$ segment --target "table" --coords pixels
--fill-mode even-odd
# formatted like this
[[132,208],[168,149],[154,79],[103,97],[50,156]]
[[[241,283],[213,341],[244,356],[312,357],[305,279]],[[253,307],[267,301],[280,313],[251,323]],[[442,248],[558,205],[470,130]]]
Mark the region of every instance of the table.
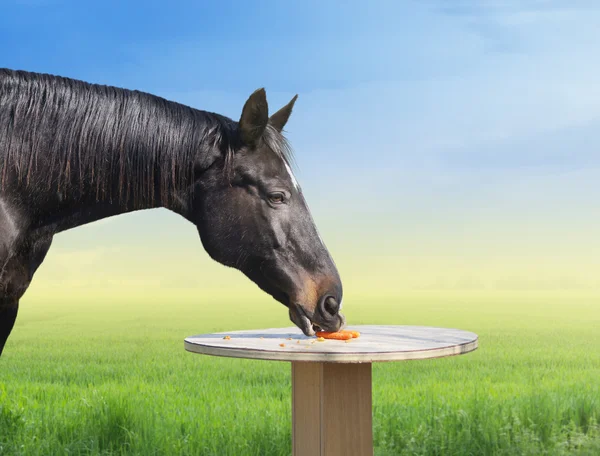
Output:
[[323,456],[373,456],[372,419],[372,362],[413,360],[442,357],[465,354],[478,348],[478,336],[471,332],[455,329],[418,326],[355,325],[345,329],[360,331],[361,336],[348,342],[335,340],[317,341],[316,337],[306,337],[297,327],[225,332],[193,336],[185,339],[185,350],[196,353],[219,356],[291,362],[292,382],[292,447],[294,456],[318,455]]

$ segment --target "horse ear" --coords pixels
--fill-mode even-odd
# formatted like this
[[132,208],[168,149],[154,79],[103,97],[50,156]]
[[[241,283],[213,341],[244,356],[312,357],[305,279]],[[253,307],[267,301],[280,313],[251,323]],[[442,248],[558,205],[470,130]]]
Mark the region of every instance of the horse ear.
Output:
[[262,88],[255,91],[248,99],[244,105],[239,123],[239,131],[243,144],[249,146],[255,146],[260,138],[263,134],[268,122],[268,107],[265,90]]
[[282,131],[290,116],[292,112],[293,107],[299,95],[295,95],[289,103],[274,114],[270,117],[269,122],[278,132]]

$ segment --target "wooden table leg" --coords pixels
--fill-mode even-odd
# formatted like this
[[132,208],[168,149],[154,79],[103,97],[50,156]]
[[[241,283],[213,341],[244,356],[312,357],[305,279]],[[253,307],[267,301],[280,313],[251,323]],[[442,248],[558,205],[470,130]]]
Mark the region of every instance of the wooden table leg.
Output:
[[373,456],[372,417],[372,372],[370,363],[350,364],[303,362],[292,362],[292,398],[293,456]]

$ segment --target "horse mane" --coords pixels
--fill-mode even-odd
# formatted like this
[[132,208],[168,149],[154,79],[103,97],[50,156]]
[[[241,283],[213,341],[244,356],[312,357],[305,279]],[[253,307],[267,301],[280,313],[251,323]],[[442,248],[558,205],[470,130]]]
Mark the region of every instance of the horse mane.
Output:
[[[30,187],[44,185],[50,190],[71,191],[78,186],[82,192],[85,184],[95,188],[96,199],[128,201],[132,198],[134,206],[145,200],[154,203],[156,195],[166,207],[170,203],[175,190],[187,188],[193,182],[195,161],[204,152],[209,153],[216,147],[221,151],[224,162],[223,172],[231,178],[235,148],[238,142],[237,123],[224,116],[196,109],[143,92],[90,83],[52,75],[0,69],[0,181],[3,189],[8,170],[13,170],[20,182]],[[269,125],[263,137],[267,145],[290,164],[292,157],[291,149],[283,136]],[[114,186],[115,175],[119,179]]]

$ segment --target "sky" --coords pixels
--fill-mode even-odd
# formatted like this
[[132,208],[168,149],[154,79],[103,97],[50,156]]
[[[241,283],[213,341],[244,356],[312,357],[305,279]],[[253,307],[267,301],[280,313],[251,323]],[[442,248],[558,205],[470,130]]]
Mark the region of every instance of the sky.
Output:
[[[238,119],[245,99],[256,89],[264,86],[273,113],[298,93],[299,98],[286,129],[296,155],[296,173],[320,232],[339,268],[347,295],[393,294],[402,290],[466,289],[471,290],[600,290],[600,135],[600,63],[596,57],[600,44],[600,4],[594,1],[314,1],[124,2],[108,1],[89,3],[46,0],[2,0],[0,7],[0,67],[44,72],[153,93],[194,107]],[[168,211],[157,210],[119,216],[59,234],[30,291],[31,299],[51,295],[66,299],[67,293],[115,295],[118,289],[127,289],[132,298],[144,299],[150,292],[162,296],[193,296],[201,292],[261,294],[239,273],[213,263],[203,251],[194,227]]]

